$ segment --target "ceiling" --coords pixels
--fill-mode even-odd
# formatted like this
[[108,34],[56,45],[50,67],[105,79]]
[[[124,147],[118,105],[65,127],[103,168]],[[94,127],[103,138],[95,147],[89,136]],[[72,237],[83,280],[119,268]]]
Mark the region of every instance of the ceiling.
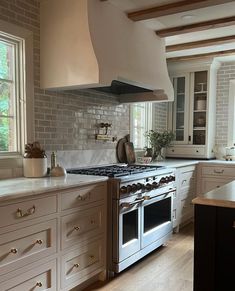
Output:
[[166,47],[166,55],[169,60],[175,60],[214,56],[235,55],[235,1],[227,0],[148,0],[107,0],[111,3],[123,10],[132,21],[139,21],[156,32],[156,37],[160,37],[165,39]]

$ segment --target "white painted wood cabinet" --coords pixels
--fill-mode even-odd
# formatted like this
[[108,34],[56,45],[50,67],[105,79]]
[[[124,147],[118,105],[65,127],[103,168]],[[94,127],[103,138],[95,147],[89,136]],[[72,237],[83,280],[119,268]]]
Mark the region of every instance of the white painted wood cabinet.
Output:
[[178,208],[178,225],[183,225],[192,220],[193,218],[193,206],[191,202],[192,200],[196,195],[196,166],[194,165],[190,165],[192,166],[187,166],[180,168],[177,169],[177,187],[178,205],[177,210]]
[[14,199],[0,203],[0,281],[1,291],[6,290],[23,291],[40,290],[61,291],[69,290],[81,284],[87,284],[96,277],[101,276],[105,279],[106,273],[106,184],[103,182],[82,187],[78,187],[62,191],[39,195],[28,198]]
[[173,103],[169,103],[168,125],[168,129],[173,131],[175,134],[175,140],[172,146],[168,148],[166,154],[168,157],[209,158],[213,157],[213,149],[215,137],[216,88],[216,74],[218,67],[218,63],[215,62],[211,63],[182,62],[169,65],[169,73],[170,73],[174,88],[174,94],[175,98]]
[[223,163],[217,163],[219,164],[213,163],[200,163],[198,167],[198,176],[197,191],[198,195],[201,195],[212,190],[232,181],[235,179],[235,165],[229,164],[225,162]]

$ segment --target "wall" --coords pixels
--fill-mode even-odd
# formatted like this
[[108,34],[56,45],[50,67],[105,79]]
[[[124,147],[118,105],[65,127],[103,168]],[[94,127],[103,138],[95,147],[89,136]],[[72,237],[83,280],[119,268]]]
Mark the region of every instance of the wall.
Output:
[[229,107],[229,92],[230,80],[234,80],[235,78],[235,62],[225,62],[221,64],[221,66],[218,71],[217,80],[217,85],[216,116],[216,139],[215,143],[219,145],[223,145],[226,146],[227,144],[228,123],[229,121],[228,114],[229,110],[228,105]]
[[[39,141],[48,153],[48,157],[51,150],[57,150],[59,160],[64,162],[64,166],[69,167],[75,165],[85,165],[86,163],[84,156],[87,156],[87,164],[93,163],[99,163],[99,157],[101,163],[115,162],[115,152],[116,142],[103,142],[95,140],[95,135],[98,131],[98,124],[102,122],[107,122],[112,123],[112,136],[117,136],[118,139],[129,133],[129,105],[119,105],[116,99],[110,96],[106,97],[101,94],[95,94],[89,91],[73,92],[53,92],[40,89],[40,0],[0,0],[0,19],[25,28],[33,32],[34,58],[34,91],[35,131],[35,140]],[[157,104],[155,108],[156,126],[165,127],[164,114],[166,116],[165,105]],[[74,154],[69,155],[72,149]]]

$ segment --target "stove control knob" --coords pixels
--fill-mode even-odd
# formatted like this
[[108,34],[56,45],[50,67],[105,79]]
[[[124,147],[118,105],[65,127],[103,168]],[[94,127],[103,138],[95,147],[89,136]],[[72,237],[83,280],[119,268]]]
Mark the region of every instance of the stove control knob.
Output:
[[122,186],[120,189],[120,193],[122,194],[126,194],[127,192],[127,187],[126,186]]
[[160,186],[159,183],[155,182],[152,183],[153,188],[155,188],[155,189],[159,187]]
[[160,179],[160,184],[162,184],[166,183],[166,178],[164,177]]
[[169,176],[170,181],[175,181],[175,176],[171,176],[173,175]]
[[137,185],[137,190],[141,190],[143,187],[144,186],[140,183],[137,183],[136,187]]
[[147,183],[145,186],[145,188],[147,191],[151,191],[153,188],[151,184]]
[[130,193],[132,190],[132,186],[131,185],[127,185],[127,193]]
[[137,185],[136,184],[132,184],[132,192],[136,192],[137,190]]

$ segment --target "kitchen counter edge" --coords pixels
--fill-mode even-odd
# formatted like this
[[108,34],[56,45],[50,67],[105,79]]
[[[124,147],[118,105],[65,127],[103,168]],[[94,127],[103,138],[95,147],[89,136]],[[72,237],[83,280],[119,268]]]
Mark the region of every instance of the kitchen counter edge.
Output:
[[108,180],[108,178],[103,176],[89,176],[83,175],[67,174],[66,176],[58,177],[53,177],[31,178],[27,178],[23,177],[10,179],[0,180],[0,203],[7,200],[14,199],[36,195],[55,191],[60,190],[65,190],[71,188],[89,185],[101,182],[104,182]]

